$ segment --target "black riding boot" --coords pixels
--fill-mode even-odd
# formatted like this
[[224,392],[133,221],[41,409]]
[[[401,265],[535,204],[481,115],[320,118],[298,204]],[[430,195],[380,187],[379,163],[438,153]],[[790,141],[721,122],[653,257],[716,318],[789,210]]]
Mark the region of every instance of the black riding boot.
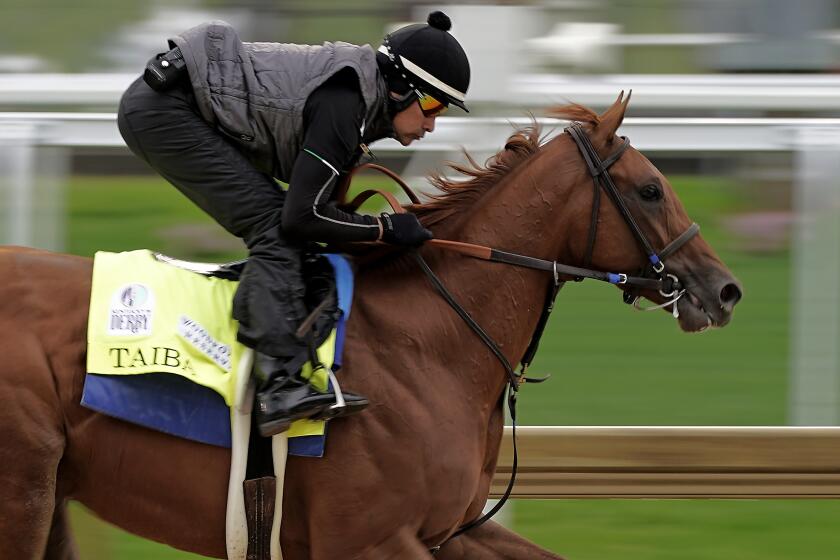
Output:
[[342,391],[345,406],[337,407],[337,396],[335,391],[331,389],[323,394],[297,373],[304,360],[284,360],[256,352],[255,372],[261,383],[256,398],[256,419],[260,434],[264,437],[269,437],[287,430],[293,421],[304,418],[317,419],[326,419],[345,416],[361,411],[369,404],[367,399],[359,395]]

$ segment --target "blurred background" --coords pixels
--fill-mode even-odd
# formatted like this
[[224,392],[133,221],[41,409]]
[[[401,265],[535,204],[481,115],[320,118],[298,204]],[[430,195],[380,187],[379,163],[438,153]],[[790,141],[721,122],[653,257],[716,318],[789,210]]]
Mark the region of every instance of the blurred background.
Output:
[[[840,282],[840,75],[840,0],[540,0],[517,2],[429,4],[399,0],[145,0],[5,0],[0,6],[0,243],[26,245],[90,256],[97,250],[154,249],[179,258],[210,261],[243,258],[243,248],[128,152],[117,132],[114,114],[121,93],[173,34],[210,19],[225,19],[237,28],[243,40],[307,43],[341,40],[378,47],[384,33],[406,23],[423,21],[432,9],[443,9],[453,20],[452,32],[468,51],[473,69],[469,116],[453,111],[438,120],[438,130],[411,149],[386,140],[372,147],[379,158],[421,190],[430,188],[423,177],[450,161],[460,161],[463,146],[480,161],[499,150],[515,125],[542,115],[549,106],[574,101],[603,111],[622,90],[634,90],[623,132],[667,175],[704,235],[744,285],[745,295],[730,327],[700,335],[685,336],[666,313],[633,314],[611,287],[585,283],[564,289],[532,372],[554,374],[548,383],[524,388],[520,402],[521,422],[536,425],[834,425],[840,424],[840,304],[837,287]],[[660,501],[561,500],[515,502],[504,510],[504,522],[542,545],[576,560],[840,558],[840,504],[829,501]],[[198,558],[121,533],[74,505],[74,524],[83,559]],[[387,187],[380,178],[363,177],[364,186]],[[545,120],[545,131],[562,130],[562,122]]]

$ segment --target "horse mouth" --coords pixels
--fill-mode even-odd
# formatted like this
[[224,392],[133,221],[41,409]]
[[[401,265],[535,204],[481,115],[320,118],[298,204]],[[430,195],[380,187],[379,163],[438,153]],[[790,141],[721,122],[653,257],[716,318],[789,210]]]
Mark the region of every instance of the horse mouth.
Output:
[[708,303],[687,289],[684,296],[678,300],[677,305],[679,313],[678,321],[681,329],[686,332],[702,332],[712,328],[719,328],[725,326],[729,321],[731,317],[731,313],[723,309],[719,304],[715,308],[714,304]]

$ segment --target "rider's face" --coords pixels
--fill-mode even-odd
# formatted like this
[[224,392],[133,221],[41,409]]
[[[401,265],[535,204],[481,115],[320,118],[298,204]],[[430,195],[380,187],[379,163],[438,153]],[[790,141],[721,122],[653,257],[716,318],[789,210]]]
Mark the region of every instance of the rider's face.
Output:
[[405,109],[395,115],[393,121],[393,125],[395,133],[395,137],[402,145],[407,146],[415,140],[422,138],[426,133],[434,131],[436,115],[430,116],[425,116],[418,102],[413,102]]

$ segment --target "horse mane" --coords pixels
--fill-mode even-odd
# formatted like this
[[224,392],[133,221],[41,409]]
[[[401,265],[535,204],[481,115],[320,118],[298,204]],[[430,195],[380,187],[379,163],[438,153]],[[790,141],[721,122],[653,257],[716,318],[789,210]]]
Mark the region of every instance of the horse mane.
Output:
[[444,221],[470,208],[504,177],[534,154],[538,152],[541,144],[541,128],[534,120],[530,126],[516,131],[508,138],[503,149],[481,165],[465,150],[463,152],[468,164],[449,162],[447,167],[470,179],[464,180],[452,180],[444,178],[440,173],[434,173],[429,178],[430,183],[442,192],[428,195],[429,200],[421,204],[411,206],[410,210],[418,216],[422,223],[428,227]]
[[[452,180],[444,178],[440,173],[434,173],[429,178],[430,183],[441,192],[428,195],[429,200],[424,203],[410,206],[409,210],[416,214],[423,224],[429,227],[444,221],[469,209],[503,178],[525,161],[538,152],[543,143],[542,129],[534,118],[530,125],[514,132],[508,139],[503,149],[481,165],[464,149],[464,155],[468,163],[464,164],[449,162],[447,167],[469,178],[465,180]],[[600,121],[599,115],[587,107],[577,104],[549,108],[547,114],[552,117],[582,122],[596,127]]]

